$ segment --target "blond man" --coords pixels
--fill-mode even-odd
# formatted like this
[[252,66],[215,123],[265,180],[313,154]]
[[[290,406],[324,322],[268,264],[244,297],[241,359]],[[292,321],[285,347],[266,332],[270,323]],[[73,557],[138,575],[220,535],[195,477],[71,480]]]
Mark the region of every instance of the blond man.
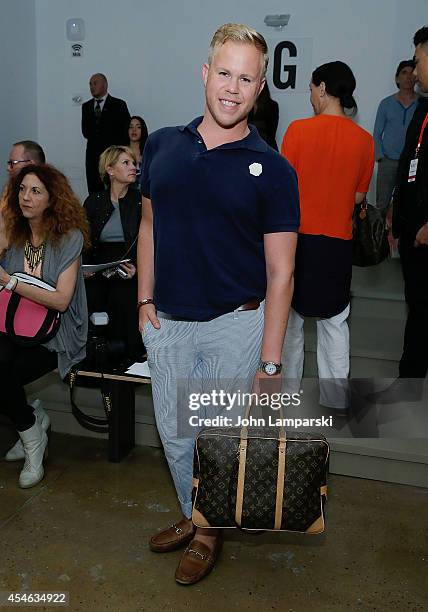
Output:
[[176,581],[187,586],[205,577],[213,567],[220,550],[221,533],[215,530],[195,529],[191,520],[191,492],[194,437],[180,435],[182,420],[187,418],[184,405],[178,401],[177,382],[186,380],[190,386],[197,380],[202,388],[207,381],[217,380],[222,389],[247,391],[262,378],[280,378],[281,353],[293,287],[294,256],[299,219],[299,207],[296,177],[288,162],[267,146],[246,119],[264,85],[268,59],[266,42],[259,33],[244,25],[226,24],[218,29],[211,42],[208,61],[201,67],[206,97],[204,114],[185,126],[161,129],[150,136],[146,146],[142,180],[143,210],[138,251],[139,291],[139,322],[148,355],[157,425],[173,479],[182,513],[180,521],[151,537],[150,548],[157,552],[166,552],[188,544],[175,574]]

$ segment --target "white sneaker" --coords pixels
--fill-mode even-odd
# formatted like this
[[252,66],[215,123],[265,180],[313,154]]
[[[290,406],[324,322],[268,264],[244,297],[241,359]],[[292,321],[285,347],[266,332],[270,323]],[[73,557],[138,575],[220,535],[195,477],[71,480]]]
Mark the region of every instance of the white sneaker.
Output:
[[[50,419],[48,414],[44,410],[40,399],[37,399],[29,404],[33,407],[35,416],[44,431],[48,431],[50,424]],[[24,448],[22,442],[19,437],[14,446],[9,449],[5,456],[5,460],[9,462],[17,461],[25,459],[25,455]]]

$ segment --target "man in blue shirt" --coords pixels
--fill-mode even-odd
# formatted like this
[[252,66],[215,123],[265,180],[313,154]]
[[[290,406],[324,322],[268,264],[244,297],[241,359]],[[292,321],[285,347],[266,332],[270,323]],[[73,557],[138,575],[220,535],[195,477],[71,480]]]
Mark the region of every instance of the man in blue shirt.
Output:
[[188,414],[178,399],[177,384],[181,381],[190,386],[199,380],[201,387],[215,379],[222,390],[246,392],[259,389],[263,379],[280,380],[280,360],[293,289],[294,256],[300,219],[296,175],[288,162],[264,143],[254,128],[248,126],[247,117],[264,85],[268,59],[266,42],[258,32],[238,24],[228,24],[218,29],[212,40],[208,62],[202,68],[206,99],[204,114],[186,126],[166,128],[153,133],[147,141],[142,179],[143,210],[138,249],[140,327],[148,353],[156,420],[183,514],[179,522],[150,538],[150,548],[157,552],[166,552],[188,544],[174,577],[181,584],[193,584],[208,574],[214,564],[220,548],[221,534],[212,529],[195,529],[191,520],[191,496],[194,437],[179,436],[180,426]]
[[403,60],[398,65],[395,77],[398,92],[383,99],[379,105],[374,126],[375,156],[378,163],[376,199],[378,208],[386,212],[389,206],[396,182],[398,163],[404,144],[407,129],[415,111],[418,95],[414,92],[415,78],[413,74],[414,66],[413,60]]

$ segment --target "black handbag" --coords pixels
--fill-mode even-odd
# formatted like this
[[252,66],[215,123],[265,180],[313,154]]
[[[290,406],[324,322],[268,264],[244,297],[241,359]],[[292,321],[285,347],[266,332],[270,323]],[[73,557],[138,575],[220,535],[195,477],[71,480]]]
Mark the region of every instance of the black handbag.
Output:
[[390,255],[390,249],[388,239],[388,232],[382,211],[368,204],[366,199],[361,203],[356,205],[354,210],[353,219],[353,265],[364,267],[376,265],[385,260]]
[[200,431],[196,439],[194,456],[192,521],[197,527],[210,528],[239,528],[252,531],[269,530],[298,532],[316,534],[325,531],[324,506],[327,493],[326,481],[328,468],[329,446],[324,436],[297,432],[286,432],[283,427],[227,427],[223,428],[207,428]]

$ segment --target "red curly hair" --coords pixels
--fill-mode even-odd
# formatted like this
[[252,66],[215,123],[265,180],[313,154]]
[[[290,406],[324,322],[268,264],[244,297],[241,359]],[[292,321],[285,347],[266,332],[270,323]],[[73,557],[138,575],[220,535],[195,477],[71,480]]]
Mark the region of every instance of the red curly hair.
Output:
[[9,246],[23,246],[31,237],[31,230],[27,220],[23,215],[19,203],[19,196],[21,184],[25,176],[33,173],[45,187],[49,195],[49,207],[43,212],[43,223],[45,239],[54,244],[58,244],[63,236],[72,230],[80,230],[84,239],[84,248],[90,248],[90,234],[88,221],[84,210],[64,174],[49,164],[40,164],[25,166],[13,180],[2,211],[4,219],[6,234]]

